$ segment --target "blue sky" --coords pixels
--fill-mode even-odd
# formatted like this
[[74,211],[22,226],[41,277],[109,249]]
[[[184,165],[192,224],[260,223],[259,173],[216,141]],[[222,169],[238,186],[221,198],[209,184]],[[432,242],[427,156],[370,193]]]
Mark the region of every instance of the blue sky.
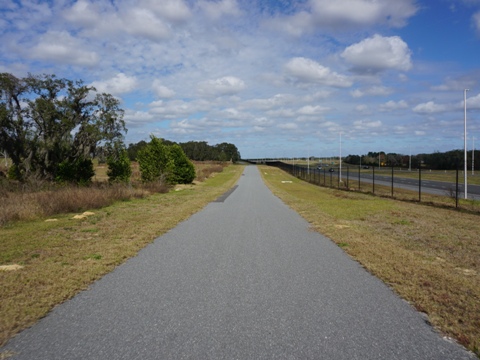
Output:
[[178,142],[206,141],[213,145],[222,142],[235,143],[244,158],[262,157],[338,156],[341,134],[343,155],[382,151],[408,154],[425,153],[463,148],[464,91],[467,87],[467,121],[469,150],[480,137],[480,0],[304,0],[300,1],[278,0],[137,0],[23,1],[3,0],[0,9],[0,71],[22,76],[45,73],[83,81],[122,100],[128,130],[126,144],[149,139],[150,134]]

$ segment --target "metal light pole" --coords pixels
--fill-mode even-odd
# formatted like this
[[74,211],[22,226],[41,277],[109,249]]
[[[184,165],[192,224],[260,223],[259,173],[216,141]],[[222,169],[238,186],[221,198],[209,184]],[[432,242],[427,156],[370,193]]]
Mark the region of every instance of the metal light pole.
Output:
[[467,114],[466,101],[466,92],[470,90],[468,89],[464,89],[464,199],[468,199],[467,185],[468,187],[467,180],[467,124],[466,126],[467,121],[466,114]]

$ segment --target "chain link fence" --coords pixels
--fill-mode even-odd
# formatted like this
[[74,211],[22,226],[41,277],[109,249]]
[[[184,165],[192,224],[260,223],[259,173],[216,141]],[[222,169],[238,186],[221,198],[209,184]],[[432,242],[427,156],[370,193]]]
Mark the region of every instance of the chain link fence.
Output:
[[[308,167],[304,165],[291,164],[280,161],[269,161],[264,163],[270,166],[274,166],[287,172],[298,178],[313,184],[326,187],[368,193],[395,198],[417,201],[422,202],[422,195],[435,195],[447,198],[450,203],[455,202],[455,207],[459,207],[459,199],[464,196],[464,184],[459,184],[459,169],[456,170],[455,182],[438,182],[422,180],[422,169],[418,169],[411,171],[398,169],[393,167],[389,168],[385,167],[379,168],[364,166],[353,166],[331,167],[327,166],[315,167]],[[473,195],[469,196],[473,199],[479,199],[480,195]]]

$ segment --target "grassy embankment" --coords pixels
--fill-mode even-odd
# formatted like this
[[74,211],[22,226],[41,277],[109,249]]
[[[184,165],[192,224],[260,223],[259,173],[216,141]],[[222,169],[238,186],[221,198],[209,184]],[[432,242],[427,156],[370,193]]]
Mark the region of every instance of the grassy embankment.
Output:
[[419,203],[405,202],[358,193],[318,187],[299,180],[276,168],[263,166],[260,170],[265,181],[273,192],[308,221],[313,229],[329,237],[369,271],[381,279],[420,311],[425,312],[434,326],[463,345],[480,355],[480,215],[476,213],[429,206]]
[[[35,220],[11,222],[0,228],[0,265],[15,265],[18,270],[0,271],[0,345],[4,343],[17,332],[31,325],[44,316],[56,305],[70,298],[96,280],[132,256],[156,238],[201,209],[234,185],[243,170],[243,166],[230,166],[204,181],[195,185],[180,186],[167,193],[150,195],[114,203],[108,206],[93,210],[78,219],[74,219],[75,212],[57,215],[52,219],[39,218],[38,214],[34,216]],[[201,180],[211,172],[206,165],[197,164],[197,173]],[[98,192],[86,191],[75,196],[96,197]],[[97,180],[102,176],[100,170]],[[52,202],[53,194],[49,193]]]

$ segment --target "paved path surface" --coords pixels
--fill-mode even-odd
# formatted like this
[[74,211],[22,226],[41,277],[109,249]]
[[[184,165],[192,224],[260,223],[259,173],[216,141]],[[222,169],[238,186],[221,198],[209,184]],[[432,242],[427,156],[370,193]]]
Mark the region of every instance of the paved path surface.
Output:
[[434,332],[421,316],[380,281],[365,271],[325,237],[309,230],[308,223],[274,196],[263,183],[256,167],[246,167],[237,188],[222,202],[214,202],[140,252],[138,256],[130,260],[71,300],[56,308],[36,325],[18,335],[2,349],[17,352],[13,359],[311,359],[436,359],[475,359],[473,355]]

